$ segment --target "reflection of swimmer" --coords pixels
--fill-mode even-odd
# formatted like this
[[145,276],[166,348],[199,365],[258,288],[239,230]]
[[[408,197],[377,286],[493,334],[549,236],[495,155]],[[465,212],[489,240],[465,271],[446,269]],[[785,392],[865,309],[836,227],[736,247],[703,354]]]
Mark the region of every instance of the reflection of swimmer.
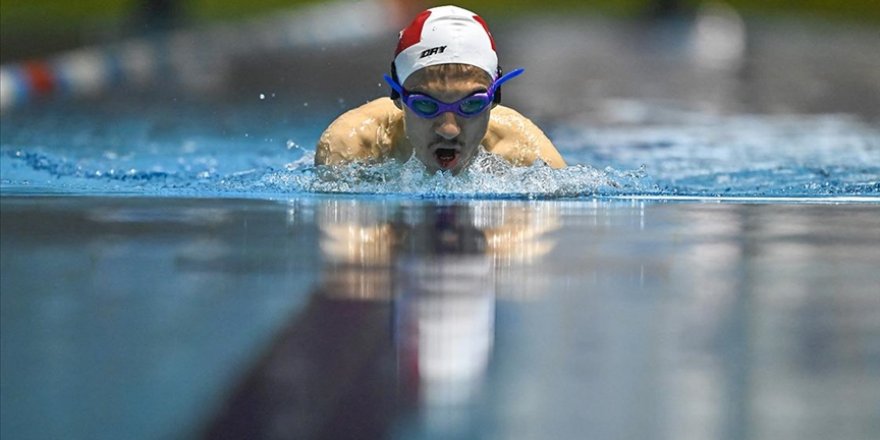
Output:
[[494,318],[497,284],[507,287],[501,295],[508,298],[539,294],[543,290],[517,276],[530,277],[529,266],[552,249],[553,243],[544,235],[557,227],[555,211],[550,204],[524,206],[501,203],[473,203],[469,205],[425,206],[417,211],[404,209],[386,211],[382,205],[368,207],[328,201],[319,211],[322,234],[320,243],[325,263],[322,279],[322,294],[337,300],[390,300],[394,308],[394,330],[399,370],[406,385],[407,395],[420,405],[439,408],[465,404],[477,393],[489,362],[494,338]]
[[[504,287],[497,295],[507,298],[522,298],[541,294],[540,283],[548,278],[535,264],[554,247],[555,243],[547,234],[558,227],[556,211],[552,204],[528,205],[509,204],[504,202],[475,202],[468,206],[428,207],[423,211],[412,211],[402,208],[380,214],[361,205],[353,206],[337,202],[328,202],[319,210],[321,229],[320,245],[325,264],[322,270],[322,282],[325,295],[342,296],[350,299],[387,300],[393,293],[393,273],[403,259],[435,260],[446,254],[477,256],[490,262],[489,280],[493,282],[493,288]],[[406,216],[420,218],[404,220]]]
[[315,163],[319,165],[333,165],[359,161],[378,162],[394,159],[402,163],[414,156],[424,164],[429,172],[447,170],[457,174],[471,164],[482,146],[486,151],[498,155],[515,165],[529,165],[540,160],[555,168],[565,167],[565,162],[551,142],[539,128],[515,110],[500,105],[500,85],[522,73],[522,68],[503,75],[499,66],[494,42],[483,19],[471,12],[454,6],[430,8],[418,15],[410,25],[401,32],[390,76],[385,77],[392,89],[391,99],[381,98],[345,113],[330,125],[321,137],[316,148]]
[[394,288],[395,331],[400,372],[408,386],[408,394],[418,398],[418,402],[429,407],[447,407],[468,402],[478,390],[488,364],[494,338],[494,321],[495,301],[491,261],[485,252],[486,240],[481,231],[472,225],[469,218],[461,219],[462,214],[469,216],[466,208],[458,206],[437,209],[427,224],[433,227],[415,230],[408,248],[398,258],[395,265]]
[[[555,211],[552,204],[529,205],[503,202],[472,202],[466,205],[409,207],[399,205],[348,203],[343,200],[326,200],[315,208],[316,223],[321,225],[322,277],[308,303],[292,315],[289,323],[226,399],[204,433],[204,438],[411,438],[401,426],[418,429],[418,423],[429,423],[440,439],[464,437],[472,424],[470,406],[478,404],[494,348],[496,302],[499,266],[534,262],[546,245],[538,245],[544,232],[556,228]],[[500,235],[520,244],[502,248],[495,243]],[[407,422],[417,407],[417,423]],[[512,271],[522,273],[528,265]]]

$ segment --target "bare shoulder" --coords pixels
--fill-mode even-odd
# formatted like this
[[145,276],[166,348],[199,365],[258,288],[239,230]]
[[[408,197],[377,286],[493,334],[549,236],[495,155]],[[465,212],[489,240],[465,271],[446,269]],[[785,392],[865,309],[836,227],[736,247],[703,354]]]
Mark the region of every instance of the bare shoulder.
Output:
[[341,115],[328,126],[321,136],[316,146],[315,165],[339,164],[358,161],[382,160],[392,154],[393,140],[401,126],[402,113],[389,98],[380,98],[348,111]]
[[499,155],[516,165],[529,165],[539,159],[555,168],[565,167],[566,163],[554,145],[541,129],[529,119],[514,109],[500,105],[492,109],[489,126],[484,144],[489,151]]

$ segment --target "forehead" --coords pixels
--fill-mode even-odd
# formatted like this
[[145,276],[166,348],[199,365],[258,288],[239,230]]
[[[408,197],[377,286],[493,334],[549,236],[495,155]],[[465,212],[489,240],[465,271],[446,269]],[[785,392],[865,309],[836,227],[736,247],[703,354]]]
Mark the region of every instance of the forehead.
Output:
[[491,84],[492,80],[488,74],[483,70],[474,66],[462,64],[445,64],[426,67],[415,72],[408,77],[403,85],[405,89],[415,91],[420,90],[424,91],[442,89],[487,89]]

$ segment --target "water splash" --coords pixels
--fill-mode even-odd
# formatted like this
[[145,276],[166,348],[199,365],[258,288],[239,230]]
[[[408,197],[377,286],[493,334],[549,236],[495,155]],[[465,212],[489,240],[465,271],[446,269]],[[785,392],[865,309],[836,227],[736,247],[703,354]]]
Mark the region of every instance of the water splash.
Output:
[[574,165],[558,171],[541,162],[528,167],[516,167],[495,155],[481,152],[472,166],[460,175],[454,176],[448,172],[427,173],[423,165],[414,157],[402,165],[394,161],[368,167],[358,164],[329,167],[296,166],[290,172],[268,173],[260,181],[268,187],[283,188],[295,188],[305,192],[397,195],[407,197],[440,198],[556,198],[585,197],[605,194],[642,191],[641,180],[645,175],[644,169],[630,172],[619,172],[613,169],[599,170],[586,165]]
[[[305,150],[297,160],[278,168],[271,166],[266,158],[241,158],[198,155],[181,155],[171,160],[159,157],[151,162],[143,157],[110,155],[106,154],[98,158],[71,158],[42,151],[17,151],[5,153],[2,184],[6,188],[26,186],[51,187],[64,192],[81,192],[138,193],[166,196],[180,195],[278,196],[330,193],[432,198],[511,198],[522,199],[567,198],[643,192],[644,168],[622,172],[609,168],[602,171],[586,165],[574,165],[557,171],[542,163],[527,167],[514,167],[495,155],[482,152],[469,170],[457,176],[444,171],[429,175],[422,164],[414,158],[403,164],[394,161],[370,166],[355,164],[340,166],[313,166],[314,151]],[[221,161],[243,165],[233,171],[221,172]]]

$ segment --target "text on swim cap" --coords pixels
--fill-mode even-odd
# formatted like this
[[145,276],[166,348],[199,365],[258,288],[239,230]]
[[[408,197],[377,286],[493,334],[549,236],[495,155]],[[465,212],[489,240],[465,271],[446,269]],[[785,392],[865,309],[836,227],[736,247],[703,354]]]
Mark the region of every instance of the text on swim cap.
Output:
[[443,53],[444,51],[447,46],[439,46],[422,51],[421,54],[420,58],[424,58],[433,55],[440,53]]

